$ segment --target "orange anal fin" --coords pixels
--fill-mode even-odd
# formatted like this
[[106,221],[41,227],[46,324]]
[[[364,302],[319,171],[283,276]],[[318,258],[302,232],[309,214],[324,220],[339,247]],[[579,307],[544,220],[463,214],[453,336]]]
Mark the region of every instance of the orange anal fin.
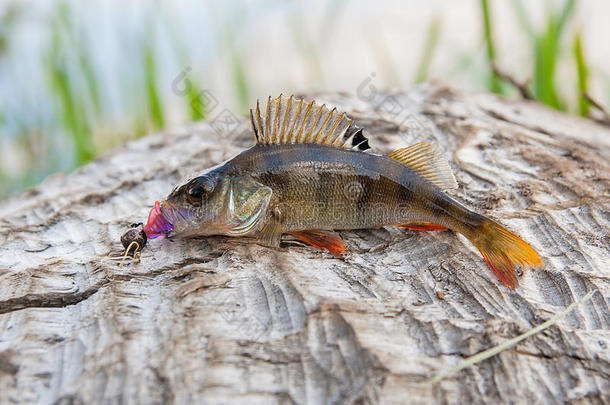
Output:
[[448,229],[445,226],[438,224],[426,222],[420,223],[412,223],[396,225],[398,227],[404,229],[423,231],[442,231]]
[[347,249],[342,239],[337,236],[331,234],[323,231],[298,231],[291,234],[297,238],[297,239],[307,244],[322,250],[326,249],[332,253],[338,255],[343,255],[347,253]]

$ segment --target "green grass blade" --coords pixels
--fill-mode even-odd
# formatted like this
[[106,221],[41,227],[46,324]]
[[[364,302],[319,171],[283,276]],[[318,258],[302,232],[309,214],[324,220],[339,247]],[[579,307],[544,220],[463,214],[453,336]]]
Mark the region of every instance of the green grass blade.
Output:
[[72,136],[75,148],[75,155],[77,164],[82,164],[91,160],[95,155],[95,148],[90,133],[90,129],[87,125],[82,103],[75,100],[68,76],[67,71],[59,63],[55,62],[51,68],[51,81],[57,97],[63,111],[62,118],[65,127]]
[[237,95],[239,105],[241,113],[248,111],[249,105],[249,90],[248,83],[242,61],[236,51],[233,51],[232,60],[232,65],[233,79]]
[[[186,89],[187,93],[184,98],[185,106],[189,116],[192,121],[202,120],[206,118],[207,114],[204,103],[202,99],[203,87],[199,84],[195,78],[189,75],[188,82],[189,84]],[[186,46],[180,30],[177,28],[175,18],[171,11],[163,15],[171,44],[180,66],[186,67],[191,65],[190,61],[189,52]]]
[[69,21],[68,15],[69,9],[60,5],[59,10],[60,14],[53,27],[51,45],[46,58],[51,89],[54,94],[60,108],[64,129],[71,137],[74,147],[75,161],[79,165],[92,160],[95,155],[95,147],[86,114],[84,101],[73,87],[68,67],[65,63],[66,57],[64,50],[66,44],[62,39],[61,31],[66,27],[61,23],[65,20]]
[[567,23],[572,16],[574,11],[575,4],[575,0],[567,0],[560,14],[557,26],[557,31],[555,35],[557,40],[558,41]]
[[555,80],[556,67],[559,61],[561,52],[561,36],[568,21],[573,14],[574,8],[574,0],[567,0],[560,14],[551,11],[548,13],[546,30],[535,39],[535,56],[534,89],[535,95],[538,100],[554,108],[561,110],[565,110],[565,103],[560,99],[558,89]]
[[493,92],[502,94],[503,92],[499,79],[493,73],[491,67],[496,63],[496,57],[495,46],[492,33],[490,13],[488,2],[487,0],[481,0],[481,5],[483,20],[487,59],[490,68],[489,70],[488,89]]
[[99,86],[96,74],[89,53],[83,40],[82,34],[77,41],[76,48],[78,55],[79,64],[86,83],[90,98],[96,114],[99,118],[102,110],[102,104],[100,98]]
[[426,40],[416,73],[415,82],[418,83],[425,81],[428,77],[430,66],[433,56],[438,44],[441,30],[441,20],[439,17],[435,17],[429,22],[427,33]]
[[207,112],[202,104],[202,100],[200,99],[202,92],[201,87],[196,84],[193,79],[189,79],[191,84],[188,88],[187,96],[189,115],[191,120],[195,121],[202,120],[206,118]]
[[163,107],[160,98],[156,80],[157,74],[156,61],[153,48],[148,40],[144,46],[144,57],[145,83],[149,109],[149,113],[154,127],[158,129],[164,127],[164,116]]
[[512,2],[517,18],[523,29],[527,34],[533,42],[535,40],[536,34],[534,30],[521,0],[513,0]]
[[13,185],[11,184],[12,182],[8,177],[2,167],[0,167],[0,199],[2,199],[6,197],[9,193]]
[[290,25],[292,34],[292,38],[302,57],[308,64],[310,73],[310,86],[314,88],[317,87],[324,87],[325,80],[325,76],[321,61],[319,49],[308,35],[304,27],[304,20],[303,16],[306,11],[299,9],[293,14]]
[[582,116],[587,116],[590,108],[590,104],[583,95],[588,92],[588,67],[586,63],[583,50],[581,33],[577,31],[574,35],[574,45],[573,49],[574,53],[574,59],[576,63],[578,82],[578,113]]

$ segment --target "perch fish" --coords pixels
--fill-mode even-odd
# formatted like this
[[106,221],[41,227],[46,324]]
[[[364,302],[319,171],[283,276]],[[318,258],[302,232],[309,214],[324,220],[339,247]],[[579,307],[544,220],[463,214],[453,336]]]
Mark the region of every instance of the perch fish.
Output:
[[218,235],[253,238],[261,245],[279,247],[282,234],[290,234],[307,244],[341,255],[347,253],[345,242],[329,231],[394,226],[401,228],[428,231],[449,229],[462,234],[479,250],[488,266],[507,287],[514,289],[518,284],[515,266],[543,267],[543,261],[531,246],[496,222],[465,207],[444,192],[456,188],[457,184],[448,163],[431,143],[421,142],[385,155],[371,153],[367,140],[360,129],[345,114],[315,103],[281,96],[275,99],[268,98],[265,117],[261,113],[259,103],[250,112],[251,124],[256,144],[225,163],[213,168],[175,188],[162,203],[156,202],[143,229],[149,239],[164,235],[179,237]]

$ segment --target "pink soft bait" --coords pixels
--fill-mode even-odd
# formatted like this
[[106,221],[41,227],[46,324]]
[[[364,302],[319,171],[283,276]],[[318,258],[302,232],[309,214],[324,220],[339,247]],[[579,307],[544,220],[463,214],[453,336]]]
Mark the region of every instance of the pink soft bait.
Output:
[[149,239],[153,239],[166,234],[172,230],[173,230],[173,226],[162,214],[159,201],[155,201],[154,207],[151,210],[148,217],[147,223],[143,226],[143,230]]

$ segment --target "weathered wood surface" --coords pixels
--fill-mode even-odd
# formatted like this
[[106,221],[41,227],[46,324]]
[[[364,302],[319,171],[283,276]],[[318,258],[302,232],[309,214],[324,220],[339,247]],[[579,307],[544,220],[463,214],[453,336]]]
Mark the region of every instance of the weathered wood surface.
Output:
[[[532,244],[548,264],[544,271],[526,271],[516,292],[502,287],[467,240],[449,232],[422,233],[389,229],[341,232],[352,252],[345,260],[294,243],[276,250],[222,237],[194,240],[155,240],[150,242],[137,265],[120,268],[106,257],[119,252],[118,238],[131,222],[144,220],[154,200],[163,198],[181,178],[229,158],[253,143],[245,119],[241,128],[221,136],[208,124],[198,124],[137,140],[68,176],[54,176],[25,195],[0,203],[0,402],[153,403],[261,404],[384,403],[608,403],[610,399],[610,250],[610,130],[584,120],[554,112],[533,103],[505,101],[491,95],[469,95],[433,84],[393,96],[366,94],[366,99],[341,95],[316,96],[347,111],[367,130],[373,147],[383,152],[424,139],[438,143],[452,162],[460,187],[454,194],[466,204],[502,222]],[[601,292],[558,324],[495,357],[464,370],[431,388],[417,384],[473,354],[516,336],[547,319],[594,288]]]

